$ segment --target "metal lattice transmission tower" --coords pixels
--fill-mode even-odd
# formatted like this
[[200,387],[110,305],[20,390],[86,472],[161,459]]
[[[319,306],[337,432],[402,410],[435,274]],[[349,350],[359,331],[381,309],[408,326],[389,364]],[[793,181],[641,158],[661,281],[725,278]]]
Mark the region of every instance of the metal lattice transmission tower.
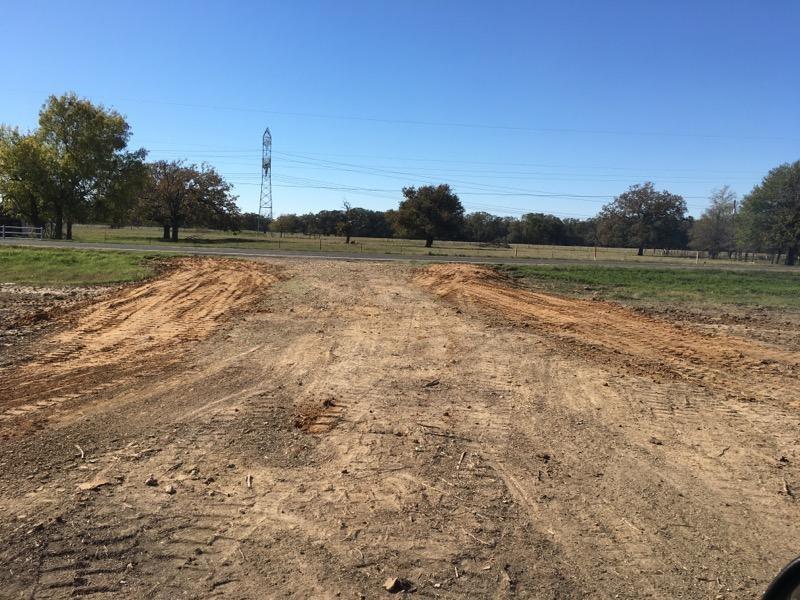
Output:
[[262,220],[266,218],[271,221],[273,217],[272,187],[271,178],[272,171],[271,164],[272,138],[269,128],[266,128],[263,135],[262,158],[262,174],[259,207],[259,231],[261,230]]

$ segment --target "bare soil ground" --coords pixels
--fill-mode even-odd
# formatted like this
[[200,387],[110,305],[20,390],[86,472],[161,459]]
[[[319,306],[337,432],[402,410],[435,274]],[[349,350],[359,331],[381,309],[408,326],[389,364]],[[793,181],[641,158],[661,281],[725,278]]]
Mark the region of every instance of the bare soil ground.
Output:
[[466,265],[437,265],[420,271],[404,265],[312,261],[269,263],[189,259],[150,282],[120,289],[61,317],[21,355],[0,363],[0,596],[46,598],[71,597],[383,597],[386,578],[403,578],[419,597],[630,598],[753,598],[800,548],[800,461],[797,338],[751,327],[722,330],[595,301],[567,299],[518,288],[487,269]]
[[47,287],[1,283],[0,288],[0,367],[22,357],[30,347],[31,343],[55,326],[58,317],[81,305],[117,288],[109,286],[81,287]]

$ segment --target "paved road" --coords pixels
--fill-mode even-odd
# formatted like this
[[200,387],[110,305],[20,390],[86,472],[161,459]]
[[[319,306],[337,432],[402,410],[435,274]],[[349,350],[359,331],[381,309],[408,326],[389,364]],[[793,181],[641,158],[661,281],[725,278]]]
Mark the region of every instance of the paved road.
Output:
[[155,244],[90,243],[47,240],[38,240],[0,239],[0,245],[97,250],[103,250],[137,252],[160,252],[187,255],[222,256],[235,257],[333,260],[356,261],[462,263],[493,264],[542,265],[586,265],[628,267],[699,269],[754,270],[767,269],[773,271],[800,271],[796,268],[779,265],[755,265],[746,263],[734,264],[705,261],[696,264],[690,260],[677,261],[668,259],[662,261],[619,261],[609,260],[595,261],[587,259],[559,259],[537,258],[436,256],[424,255],[395,255],[355,252],[281,251],[261,249],[237,248],[211,248],[179,245]]

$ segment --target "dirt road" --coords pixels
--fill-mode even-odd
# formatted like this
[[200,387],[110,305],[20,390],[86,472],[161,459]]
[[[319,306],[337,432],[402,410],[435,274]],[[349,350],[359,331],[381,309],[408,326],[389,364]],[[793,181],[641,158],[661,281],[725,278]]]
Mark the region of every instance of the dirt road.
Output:
[[780,566],[800,551],[800,461],[797,354],[777,344],[705,332],[601,302],[569,300],[516,288],[480,267],[447,264],[419,271],[404,265],[309,261],[272,264],[188,259],[162,277],[91,304],[38,344],[39,354],[0,369],[0,589],[6,597],[270,597],[371,598],[388,596],[382,585],[391,576],[408,580],[418,597],[631,598],[754,598]]

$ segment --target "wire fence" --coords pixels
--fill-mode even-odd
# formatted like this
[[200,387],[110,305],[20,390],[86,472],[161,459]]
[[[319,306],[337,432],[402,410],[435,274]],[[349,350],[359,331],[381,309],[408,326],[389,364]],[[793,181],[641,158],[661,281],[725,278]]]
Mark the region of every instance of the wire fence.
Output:
[[0,239],[13,238],[43,239],[44,231],[44,227],[15,226],[9,225],[0,225]]
[[[703,263],[707,266],[730,264],[766,265],[778,263],[783,257],[777,253],[742,251],[720,253],[713,257],[707,251],[688,249],[647,248],[640,257],[637,248],[590,246],[574,246],[472,242],[449,240],[436,240],[431,248],[425,247],[424,240],[393,238],[376,238],[352,236],[348,245],[344,237],[293,233],[242,231],[236,233],[202,228],[187,227],[182,229],[176,247],[181,246],[316,252],[403,255],[412,259],[416,256],[475,257],[486,259],[538,259],[650,263]],[[159,245],[165,243],[162,228],[148,226],[130,226],[114,228],[95,224],[75,224],[74,241]],[[24,228],[32,231],[32,237],[42,237],[41,228]]]

